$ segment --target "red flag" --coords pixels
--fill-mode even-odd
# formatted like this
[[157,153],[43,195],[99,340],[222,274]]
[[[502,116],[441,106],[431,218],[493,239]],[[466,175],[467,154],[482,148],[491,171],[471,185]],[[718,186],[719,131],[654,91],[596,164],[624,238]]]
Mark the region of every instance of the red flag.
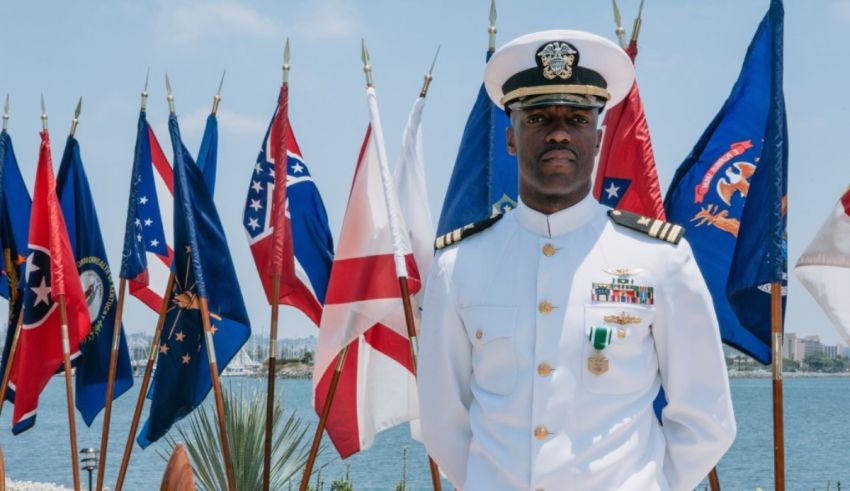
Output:
[[63,363],[63,346],[59,298],[64,295],[67,315],[69,347],[72,359],[79,356],[79,345],[90,333],[90,318],[56,191],[48,134],[45,130],[41,135],[42,140],[34,189],[24,289],[24,316],[19,348],[10,383],[16,394],[13,419],[13,433],[18,434],[34,425],[39,395],[51,377]]
[[[607,111],[603,124],[604,132],[593,192],[595,198],[601,203],[608,206],[663,220],[665,216],[656,169],[649,131],[636,81],[628,95],[622,102]],[[632,42],[626,50],[633,62],[637,54],[637,42]]]
[[334,261],[321,322],[313,379],[315,408],[321,410],[327,395],[332,376],[338,362],[337,354],[348,345],[348,351],[327,424],[327,431],[340,455],[346,457],[370,446],[377,432],[418,417],[418,404],[411,352],[406,330],[395,256],[404,261],[408,273],[410,293],[415,294],[421,287],[419,272],[415,263],[404,221],[398,216],[396,237],[391,230],[389,207],[399,210],[398,202],[393,192],[387,195],[383,184],[379,145],[374,129],[378,123],[374,89],[370,88],[367,93],[374,108],[372,125],[368,129],[359,158],[343,223],[339,245]]

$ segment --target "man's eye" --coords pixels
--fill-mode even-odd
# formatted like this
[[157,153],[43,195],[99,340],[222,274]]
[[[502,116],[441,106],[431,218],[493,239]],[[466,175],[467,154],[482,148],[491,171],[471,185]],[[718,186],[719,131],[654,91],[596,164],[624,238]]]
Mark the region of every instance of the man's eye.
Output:
[[540,115],[531,115],[527,117],[526,122],[529,124],[533,124],[538,123],[543,121],[543,117]]
[[589,120],[588,119],[581,116],[576,116],[573,118],[573,122],[576,124],[585,124],[589,123]]

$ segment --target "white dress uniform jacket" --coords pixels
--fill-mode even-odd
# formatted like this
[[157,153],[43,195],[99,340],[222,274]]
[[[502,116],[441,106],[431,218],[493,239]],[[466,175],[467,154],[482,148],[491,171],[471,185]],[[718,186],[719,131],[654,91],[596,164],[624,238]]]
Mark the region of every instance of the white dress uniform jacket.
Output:
[[[427,449],[451,482],[463,491],[536,490],[604,491],[609,490],[691,490],[702,480],[732,444],[736,430],[723,352],[711,298],[687,242],[673,245],[614,224],[590,195],[577,205],[548,216],[521,204],[490,228],[440,252],[431,270],[423,311],[419,379],[422,435]],[[608,361],[607,370],[598,376],[591,373],[587,360],[597,353],[587,336],[592,327],[604,325],[614,328],[610,344],[600,352]],[[644,288],[641,299],[621,297],[599,285],[616,285],[617,279]],[[668,400],[660,425],[651,406],[662,384]]]

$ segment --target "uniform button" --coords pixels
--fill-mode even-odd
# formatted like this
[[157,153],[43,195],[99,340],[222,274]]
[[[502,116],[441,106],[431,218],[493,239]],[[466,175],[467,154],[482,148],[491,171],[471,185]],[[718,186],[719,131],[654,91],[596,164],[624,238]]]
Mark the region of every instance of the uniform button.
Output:
[[537,373],[541,376],[546,376],[550,375],[553,370],[550,364],[546,363],[547,362],[543,362],[538,365],[537,369]]
[[475,333],[475,338],[479,340],[482,339],[483,335],[483,333],[481,330],[477,330]]
[[545,314],[549,314],[553,311],[553,307],[551,303],[547,301],[544,301],[539,304],[538,309],[540,313]]
[[544,245],[542,249],[542,253],[547,257],[550,257],[556,254],[556,249],[553,244],[549,243],[548,243]]
[[617,336],[619,339],[623,339],[626,337],[627,333],[625,329],[621,328],[617,330]]
[[541,440],[545,439],[550,433],[546,427],[541,425],[534,428],[534,435],[536,439]]

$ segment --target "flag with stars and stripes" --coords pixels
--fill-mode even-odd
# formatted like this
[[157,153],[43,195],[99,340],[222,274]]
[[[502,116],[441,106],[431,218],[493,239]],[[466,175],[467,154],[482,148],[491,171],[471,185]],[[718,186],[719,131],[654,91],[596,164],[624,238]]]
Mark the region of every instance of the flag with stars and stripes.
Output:
[[[280,302],[300,309],[317,325],[319,324],[333,258],[333,243],[324,206],[318,190],[305,164],[288,120],[288,85],[281,86],[277,107],[265,137],[252,174],[243,215],[243,224],[268,302],[273,302],[272,279],[275,274],[281,275]],[[274,164],[286,161],[285,170]],[[283,180],[286,186],[275,186]]]
[[[116,314],[118,301],[88,180],[81,157],[79,141],[69,135],[57,175],[57,192],[80,279],[82,283],[91,321],[91,332],[80,348],[82,355],[76,367],[76,405],[87,425],[91,426],[98,413],[104,408],[105,404]],[[134,384],[126,339],[122,328],[119,339],[113,400],[127,391]]]
[[[172,115],[168,121],[174,154],[174,231],[175,245],[174,264],[175,282],[160,341],[152,390],[149,417],[136,441],[144,448],[163,436],[171,426],[201,404],[212,387],[210,363],[215,361],[220,374],[250,336],[250,324],[223,229],[202,170],[194,162],[182,142],[176,116]],[[205,336],[201,315],[201,304],[205,299],[208,304],[212,334]],[[214,353],[207,350],[210,343],[214,344]]]
[[[2,256],[3,266],[0,270],[0,296],[9,299],[7,331],[0,368],[0,380],[2,380],[7,370],[7,362],[22,306],[21,281],[23,277],[29,231],[30,213],[32,202],[22,177],[14,152],[11,139],[7,131],[3,130],[0,134],[0,249]],[[7,389],[6,400],[14,401],[14,392]]]
[[128,280],[130,292],[156,313],[160,310],[173,256],[170,237],[172,231],[173,181],[173,172],[147,120],[145,111],[140,111],[134,159],[132,173],[120,277]]
[[9,385],[15,392],[15,401],[12,432],[17,434],[34,426],[40,393],[63,362],[63,341],[60,311],[60,297],[64,296],[67,316],[68,349],[73,360],[80,355],[79,347],[90,331],[90,318],[56,191],[56,181],[53,173],[48,132],[44,131],[41,135],[41,143],[33,197],[29,241],[23,287],[23,323],[16,360]]
[[[665,216],[649,130],[636,80],[627,97],[618,104],[608,109],[603,124],[604,134],[601,146],[593,191],[594,197],[601,203],[612,208],[629,211],[654,218],[664,220]],[[634,64],[638,49],[636,40],[632,40],[625,50]]]

